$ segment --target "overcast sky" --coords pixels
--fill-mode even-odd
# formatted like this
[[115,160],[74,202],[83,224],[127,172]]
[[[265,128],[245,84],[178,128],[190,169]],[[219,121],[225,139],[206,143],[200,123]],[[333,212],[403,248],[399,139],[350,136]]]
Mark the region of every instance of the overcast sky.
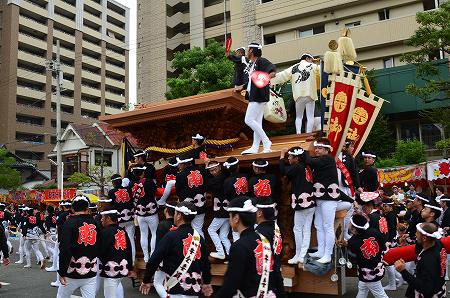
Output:
[[136,103],[136,47],[137,25],[137,0],[115,0],[118,2],[130,8],[130,31],[129,46],[130,50],[129,55],[129,99],[130,103]]

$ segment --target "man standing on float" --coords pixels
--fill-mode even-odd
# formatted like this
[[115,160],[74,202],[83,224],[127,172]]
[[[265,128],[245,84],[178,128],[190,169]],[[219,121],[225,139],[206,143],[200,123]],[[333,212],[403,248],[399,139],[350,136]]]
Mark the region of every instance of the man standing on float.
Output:
[[269,99],[270,88],[268,84],[262,88],[258,88],[252,80],[252,73],[256,71],[268,73],[270,77],[274,78],[276,69],[274,65],[268,60],[262,57],[262,46],[257,43],[251,43],[248,47],[248,57],[250,61],[249,78],[246,90],[246,97],[249,101],[245,117],[245,122],[253,131],[253,145],[248,149],[244,150],[241,154],[255,154],[259,152],[260,143],[262,142],[263,146],[263,153],[270,152],[271,142],[263,129],[262,124],[264,113],[264,108]]

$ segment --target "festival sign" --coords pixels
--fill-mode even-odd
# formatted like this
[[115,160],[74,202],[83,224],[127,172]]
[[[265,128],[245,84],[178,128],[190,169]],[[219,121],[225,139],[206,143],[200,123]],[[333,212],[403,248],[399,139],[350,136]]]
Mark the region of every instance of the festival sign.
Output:
[[[48,189],[43,192],[44,201],[59,201],[61,197],[59,189]],[[76,189],[64,189],[63,192],[63,199],[66,200],[70,200],[74,197],[76,193]]]
[[428,180],[434,181],[432,180],[442,179],[450,177],[450,159],[443,159],[441,160],[433,161],[427,163],[427,168]]
[[358,91],[361,86],[361,81],[359,76],[350,72],[345,72],[340,75],[331,75],[330,79],[332,83],[329,90],[330,110],[326,116],[328,123],[325,129],[328,133],[327,136],[331,143],[333,149],[331,153],[333,156],[337,156],[341,150],[345,141],[346,135],[352,118],[348,115],[352,115],[354,110],[356,96]]
[[415,165],[400,167],[382,169],[378,169],[379,182],[383,184],[394,184],[407,182],[421,180],[426,179],[426,173],[427,173],[425,164],[421,164],[419,165]]
[[356,102],[354,108],[353,114],[351,118],[351,122],[346,135],[346,138],[354,141],[355,142],[353,155],[356,156],[361,149],[370,132],[380,110],[384,102],[383,99],[373,94],[367,95],[365,91],[361,89],[358,94],[356,98]]

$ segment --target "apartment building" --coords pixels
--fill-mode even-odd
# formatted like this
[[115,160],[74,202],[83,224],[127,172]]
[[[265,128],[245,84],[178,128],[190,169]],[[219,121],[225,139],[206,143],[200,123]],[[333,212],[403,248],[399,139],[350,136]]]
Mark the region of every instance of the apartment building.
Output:
[[64,79],[61,104],[63,130],[70,122],[88,124],[94,122],[99,116],[118,113],[128,104],[129,24],[129,9],[113,0],[0,0],[0,87],[0,108],[3,112],[0,128],[0,142],[21,158],[37,164],[38,168],[49,173],[50,165],[47,156],[56,144],[56,106],[55,83],[51,72],[46,70],[46,60],[56,60],[56,41],[60,41],[60,55]]
[[339,37],[340,31],[344,28],[351,28],[352,36],[358,55],[358,61],[369,68],[381,69],[402,65],[400,55],[413,49],[404,45],[404,41],[411,36],[418,26],[414,18],[417,12],[437,8],[440,0],[309,0],[305,1],[291,0],[226,0],[226,7],[223,0],[168,0],[164,1],[148,0],[138,0],[138,49],[137,53],[138,65],[137,75],[138,85],[138,102],[152,102],[164,100],[166,89],[166,79],[174,74],[170,64],[174,52],[198,46],[203,46],[206,40],[212,38],[223,41],[225,32],[224,11],[227,17],[227,32],[231,34],[234,48],[256,41],[264,44],[263,55],[277,65],[280,70],[296,62],[304,51],[319,56],[328,50],[328,42]]

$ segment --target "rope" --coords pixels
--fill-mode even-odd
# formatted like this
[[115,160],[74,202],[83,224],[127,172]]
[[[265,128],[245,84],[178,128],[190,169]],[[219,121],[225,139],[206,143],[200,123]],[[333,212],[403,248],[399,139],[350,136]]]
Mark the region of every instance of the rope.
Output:
[[[151,146],[145,149],[144,151],[151,151],[169,154],[179,154],[187,152],[193,149],[192,145],[186,147],[175,149],[152,146]],[[222,140],[205,140],[204,144],[206,145],[221,146],[230,145],[238,142],[241,139],[238,137],[234,138]]]

